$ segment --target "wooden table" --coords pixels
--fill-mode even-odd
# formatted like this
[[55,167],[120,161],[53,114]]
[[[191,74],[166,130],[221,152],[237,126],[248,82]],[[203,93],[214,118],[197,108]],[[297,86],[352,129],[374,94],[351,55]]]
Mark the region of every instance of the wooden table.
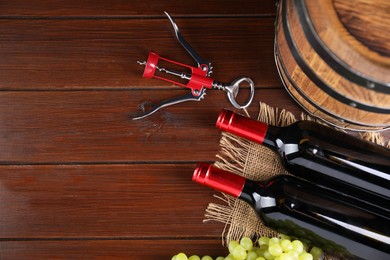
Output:
[[284,90],[277,73],[273,55],[275,4],[273,0],[227,1],[102,1],[91,0],[43,1],[34,4],[25,0],[13,0],[0,2],[0,259],[116,258],[137,259],[167,259],[181,251],[192,254],[226,255],[226,249],[221,246],[221,234],[224,226],[220,223],[202,223],[205,209],[210,201],[214,201],[213,191],[192,183],[191,176],[197,161],[214,162],[221,133],[213,126],[221,108],[232,108],[223,92],[209,90],[203,102],[188,102],[169,107],[143,120],[135,121],[130,119],[145,104],[185,94],[189,91],[161,81],[142,79],[143,68],[135,62],[146,59],[151,48],[162,56],[195,66],[193,61],[174,38],[171,26],[163,11],[167,11],[174,17],[187,41],[205,58],[213,62],[215,79],[229,82],[237,76],[245,75],[252,78],[256,85],[255,101],[248,111],[254,116],[258,111],[258,102],[262,101],[274,106],[287,109],[297,114],[301,111]]

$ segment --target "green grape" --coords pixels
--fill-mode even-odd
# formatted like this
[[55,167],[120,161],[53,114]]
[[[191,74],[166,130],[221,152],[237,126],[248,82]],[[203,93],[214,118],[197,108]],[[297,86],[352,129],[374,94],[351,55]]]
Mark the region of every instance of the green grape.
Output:
[[268,250],[264,252],[263,257],[266,259],[270,260],[274,258],[274,257]]
[[254,251],[249,251],[247,254],[246,260],[255,260],[258,256],[256,252]]
[[312,254],[305,252],[304,251],[301,255],[300,254],[298,259],[301,260],[313,260],[313,258]]
[[284,252],[288,252],[292,250],[293,250],[293,246],[290,240],[288,239],[282,239],[280,243],[281,246]]
[[230,253],[232,254],[234,250],[235,247],[239,245],[240,244],[236,241],[232,240],[233,241],[230,241],[228,245],[228,249],[229,253]]
[[176,255],[176,259],[174,260],[188,260],[188,256],[187,258],[186,254],[182,253],[180,253]]
[[232,254],[229,254],[226,258],[225,256],[225,260],[236,260]]
[[265,245],[261,245],[260,248],[262,250],[268,250],[268,243],[267,245],[263,244]]
[[303,251],[303,244],[302,242],[298,240],[293,240],[295,241],[292,241],[293,250],[297,252],[298,254],[298,255],[302,253]]
[[279,238],[275,237],[273,237],[269,239],[268,245],[275,244],[279,244]]
[[283,253],[283,249],[282,248],[279,244],[275,243],[270,245],[269,246],[268,251],[271,252],[269,253],[275,257],[279,256]]
[[269,243],[270,238],[268,237],[263,236],[259,238],[258,243],[260,246],[263,245],[268,245]]
[[299,253],[295,251],[291,251],[287,253],[291,258],[292,259],[296,259],[297,260],[299,257]]
[[240,245],[242,246],[248,251],[252,250],[253,246],[253,244],[252,240],[248,237],[243,237],[240,241]]
[[323,252],[322,249],[321,249],[317,247],[312,247],[310,251],[310,252],[313,256],[314,259],[318,259],[322,256]]
[[264,252],[267,251],[268,251],[268,246],[264,245],[263,245],[258,249],[256,251],[257,255],[260,256],[264,256]]
[[[258,239],[257,244],[260,246],[254,246],[253,241],[248,237],[243,237],[238,241],[231,240],[228,245],[229,255],[225,257],[220,256],[215,259],[218,260],[316,260],[320,259],[323,253],[322,249],[315,247],[311,248],[310,252],[307,252],[308,248],[308,245],[300,240],[295,240],[291,241],[289,236],[281,234],[279,236],[270,238],[263,236]],[[201,258],[197,255],[193,255],[188,258],[184,253],[179,253],[170,259],[172,260],[213,260],[213,258],[207,255]]]
[[291,239],[288,235],[280,234],[279,235],[280,240],[284,240],[284,239],[292,241],[291,240]]
[[243,260],[247,257],[247,253],[244,247],[240,245],[237,245],[234,249],[232,254],[235,259],[238,260]]
[[283,253],[279,256],[279,260],[296,260],[299,258],[295,258],[292,254],[287,253]]
[[301,241],[303,245],[303,249],[304,251],[308,251],[309,247],[308,244],[302,241]]

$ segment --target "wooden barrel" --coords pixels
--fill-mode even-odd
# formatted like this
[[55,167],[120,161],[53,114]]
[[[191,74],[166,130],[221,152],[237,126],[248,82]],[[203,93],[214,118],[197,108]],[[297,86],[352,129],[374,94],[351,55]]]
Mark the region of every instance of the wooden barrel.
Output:
[[275,48],[275,59],[283,84],[292,97],[310,114],[338,127],[355,130],[382,130],[390,127],[390,1],[386,0],[320,0],[316,1],[308,0],[280,0],[278,7],[278,15],[276,23]]

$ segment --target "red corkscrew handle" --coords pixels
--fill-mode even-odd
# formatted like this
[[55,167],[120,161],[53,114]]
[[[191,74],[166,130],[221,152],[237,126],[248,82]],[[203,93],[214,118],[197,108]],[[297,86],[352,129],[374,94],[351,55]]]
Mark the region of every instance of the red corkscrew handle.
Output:
[[[160,56],[156,52],[150,51],[148,58],[145,65],[145,69],[143,75],[144,78],[155,78],[172,83],[179,86],[190,88],[194,96],[198,96],[201,92],[202,88],[206,88],[211,89],[213,85],[214,80],[208,77],[207,78],[208,65],[203,64],[199,67],[195,67],[180,63]],[[189,83],[185,84],[160,76],[156,75],[156,69],[161,69],[158,66],[159,59],[160,60],[179,66],[191,71],[188,79],[186,75],[186,80],[187,78]],[[162,69],[167,72],[170,69]],[[177,76],[182,76],[179,72]]]

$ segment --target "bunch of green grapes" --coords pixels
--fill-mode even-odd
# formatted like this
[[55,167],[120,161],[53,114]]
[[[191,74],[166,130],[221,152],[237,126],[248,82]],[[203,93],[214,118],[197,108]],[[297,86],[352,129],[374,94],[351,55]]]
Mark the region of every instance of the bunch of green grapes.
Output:
[[[299,240],[295,240],[291,241],[290,237],[281,234],[279,237],[260,237],[256,244],[248,237],[244,237],[239,241],[230,241],[228,247],[229,255],[225,257],[218,257],[214,260],[316,260],[321,258],[323,251],[316,247],[311,247],[308,253],[308,247]],[[180,253],[172,257],[172,260],[213,260],[213,258],[209,256],[200,257],[195,255],[188,257],[184,253]]]

